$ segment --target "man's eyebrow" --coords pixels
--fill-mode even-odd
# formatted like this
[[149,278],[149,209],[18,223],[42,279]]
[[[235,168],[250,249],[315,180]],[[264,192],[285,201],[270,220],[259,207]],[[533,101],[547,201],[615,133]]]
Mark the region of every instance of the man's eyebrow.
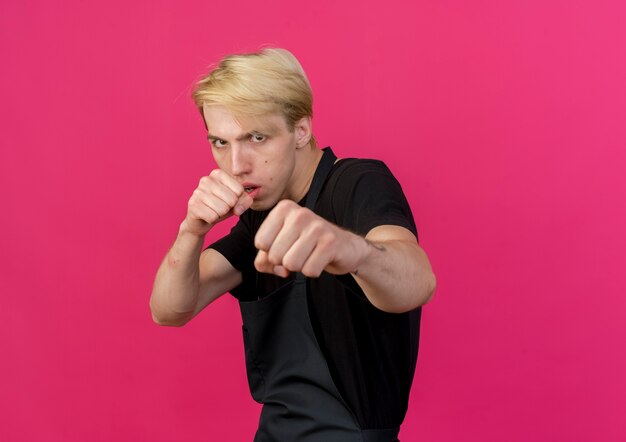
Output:
[[[255,135],[266,134],[271,135],[272,133],[271,129],[267,128],[266,130],[252,130],[248,132],[238,136],[236,139],[238,141],[242,141],[249,138],[250,136]],[[227,141],[222,138],[209,134],[208,133],[207,138],[212,141],[220,140]]]

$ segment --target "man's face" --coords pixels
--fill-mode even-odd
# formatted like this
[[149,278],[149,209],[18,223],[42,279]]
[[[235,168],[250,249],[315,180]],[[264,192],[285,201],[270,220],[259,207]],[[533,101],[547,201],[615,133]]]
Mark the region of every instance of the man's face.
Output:
[[294,199],[293,191],[298,187],[298,174],[293,172],[296,168],[296,150],[298,139],[298,131],[289,131],[282,115],[270,115],[237,121],[226,107],[219,105],[204,105],[203,111],[208,130],[208,137],[211,144],[213,156],[220,169],[234,177],[254,199],[252,210],[267,210],[283,199]]

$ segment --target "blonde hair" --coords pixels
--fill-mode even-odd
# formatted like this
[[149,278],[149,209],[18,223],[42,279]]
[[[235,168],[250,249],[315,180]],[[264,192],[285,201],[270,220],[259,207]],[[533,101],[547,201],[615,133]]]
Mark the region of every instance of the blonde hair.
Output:
[[289,131],[293,131],[296,123],[303,117],[312,117],[312,109],[313,99],[310,84],[302,67],[294,55],[285,49],[275,48],[266,48],[257,52],[244,54],[235,54],[224,57],[217,66],[196,84],[192,94],[193,99],[202,114],[204,104],[217,104],[225,106],[235,117],[252,117],[268,114],[282,114],[285,118]]

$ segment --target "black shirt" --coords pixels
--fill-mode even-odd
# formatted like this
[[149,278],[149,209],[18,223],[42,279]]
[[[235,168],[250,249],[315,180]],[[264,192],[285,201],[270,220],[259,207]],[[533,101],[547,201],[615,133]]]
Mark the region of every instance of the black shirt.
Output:
[[[308,278],[308,299],[310,319],[319,344],[328,364],[331,375],[341,395],[355,415],[362,429],[400,427],[405,415],[417,357],[421,308],[405,313],[397,314],[383,312],[372,305],[350,274],[338,276],[323,272],[320,278]],[[395,225],[407,228],[417,236],[417,232],[411,211],[400,185],[382,161],[349,158],[341,160],[334,165],[315,205],[315,213],[333,223],[364,237],[372,228],[382,225]],[[256,272],[253,262],[257,252],[253,243],[255,234],[270,211],[247,210],[228,235],[209,246],[219,252],[238,270],[242,272],[243,283],[230,292],[240,301],[250,301],[266,296],[290,280],[273,275]],[[306,196],[300,204],[305,204]]]

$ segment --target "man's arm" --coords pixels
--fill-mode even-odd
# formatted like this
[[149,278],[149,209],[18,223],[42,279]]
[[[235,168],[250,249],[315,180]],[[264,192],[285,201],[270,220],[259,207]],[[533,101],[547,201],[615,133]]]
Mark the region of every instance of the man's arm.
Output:
[[212,249],[208,249],[201,253],[204,238],[196,236],[184,230],[181,224],[179,235],[158,269],[149,304],[154,322],[160,325],[171,326],[183,326],[209,304],[222,295],[241,283],[241,273],[234,268],[227,259],[218,252]]
[[318,277],[323,270],[333,274],[344,274],[351,273],[372,304],[384,311],[397,313],[411,310],[427,302],[435,290],[436,280],[425,252],[420,248],[414,235],[403,227],[388,225],[372,228],[365,238],[335,225],[291,201],[283,200],[272,210],[259,229],[255,238],[255,245],[259,250],[254,266],[260,271],[286,277],[290,272],[299,271],[310,277]]
[[212,249],[201,252],[205,236],[215,224],[233,215],[241,215],[252,203],[252,199],[238,182],[221,170],[215,169],[209,176],[201,178],[200,182],[189,201],[187,216],[180,226],[177,238],[158,269],[149,303],[153,319],[159,325],[181,326],[185,324],[210,303],[226,292],[240,284],[243,277],[222,254]]
[[412,232],[400,226],[385,225],[373,228],[366,236],[364,240],[367,246],[355,268],[351,273],[354,278],[373,305],[384,311],[398,313],[411,310],[428,302],[434,293],[436,286],[436,279],[425,251],[421,248]]

